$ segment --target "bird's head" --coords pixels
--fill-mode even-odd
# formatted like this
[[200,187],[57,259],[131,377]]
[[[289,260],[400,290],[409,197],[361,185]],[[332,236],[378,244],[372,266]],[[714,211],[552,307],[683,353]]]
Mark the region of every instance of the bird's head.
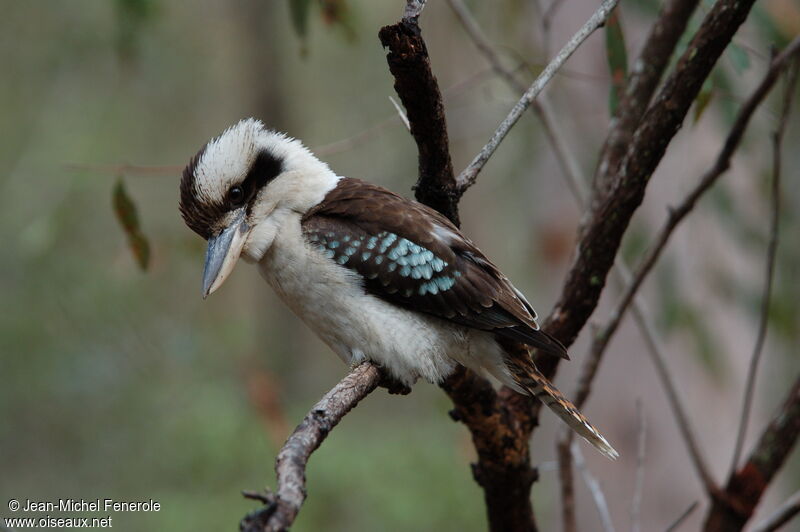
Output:
[[245,118],[206,144],[191,160],[183,172],[180,187],[180,211],[185,222],[192,230],[208,241],[203,278],[203,297],[207,296],[221,286],[233,269],[240,256],[252,261],[259,261],[271,245],[288,215],[292,213],[303,214],[322,200],[338,179],[325,164],[316,159],[300,142],[285,135],[268,129],[258,120]]

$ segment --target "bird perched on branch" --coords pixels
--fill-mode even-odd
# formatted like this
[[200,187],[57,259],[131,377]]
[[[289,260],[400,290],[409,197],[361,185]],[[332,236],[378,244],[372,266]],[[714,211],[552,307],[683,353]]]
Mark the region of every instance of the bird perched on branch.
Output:
[[459,363],[477,372],[490,374],[519,393],[536,396],[580,435],[611,459],[619,456],[609,443],[535,367],[528,348],[567,358],[567,352],[560,342],[538,328],[535,310],[490,260],[446,218],[430,208],[364,181],[338,176],[298,141],[268,129],[256,119],[246,118],[207,143],[184,169],[180,187],[180,210],[186,225],[208,241],[202,289],[203,298],[220,288],[240,257],[257,265],[262,276],[290,308],[346,363],[353,365],[365,360],[374,361],[400,382],[410,385],[420,376],[435,384],[446,378]]

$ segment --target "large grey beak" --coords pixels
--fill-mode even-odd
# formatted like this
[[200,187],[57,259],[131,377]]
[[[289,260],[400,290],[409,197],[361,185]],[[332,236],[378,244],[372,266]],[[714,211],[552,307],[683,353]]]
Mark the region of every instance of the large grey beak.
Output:
[[245,208],[241,208],[236,214],[234,221],[225,229],[217,235],[209,238],[204,268],[202,293],[204,299],[219,288],[230,274],[239,258],[250,229],[244,220],[245,216]]

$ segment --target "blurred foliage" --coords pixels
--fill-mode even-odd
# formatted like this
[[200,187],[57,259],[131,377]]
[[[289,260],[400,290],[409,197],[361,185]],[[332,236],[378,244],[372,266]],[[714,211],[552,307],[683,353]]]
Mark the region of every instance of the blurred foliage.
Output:
[[682,289],[680,281],[673,265],[667,260],[663,260],[657,272],[660,305],[658,315],[658,323],[665,336],[678,331],[688,334],[694,346],[694,353],[703,368],[709,376],[719,383],[724,383],[728,375],[728,370],[720,343],[705,314],[704,305],[693,302],[686,291]]
[[157,15],[157,0],[114,0],[117,13],[117,24],[116,49],[121,61],[127,63],[135,59],[139,42],[143,35],[143,30],[147,24],[153,21]]
[[308,52],[307,41],[309,26],[309,21],[313,8],[319,8],[322,20],[328,25],[338,28],[347,41],[354,42],[356,38],[354,11],[350,9],[347,0],[288,0],[291,23],[301,43],[301,55],[305,56]]

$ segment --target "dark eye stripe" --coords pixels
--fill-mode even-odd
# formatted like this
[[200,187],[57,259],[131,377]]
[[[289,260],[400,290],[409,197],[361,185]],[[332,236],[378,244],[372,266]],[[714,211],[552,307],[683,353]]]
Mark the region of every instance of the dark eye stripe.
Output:
[[257,156],[250,170],[241,185],[245,195],[245,201],[249,202],[248,211],[252,206],[252,201],[256,196],[260,190],[283,171],[283,161],[268,151],[262,149]]

